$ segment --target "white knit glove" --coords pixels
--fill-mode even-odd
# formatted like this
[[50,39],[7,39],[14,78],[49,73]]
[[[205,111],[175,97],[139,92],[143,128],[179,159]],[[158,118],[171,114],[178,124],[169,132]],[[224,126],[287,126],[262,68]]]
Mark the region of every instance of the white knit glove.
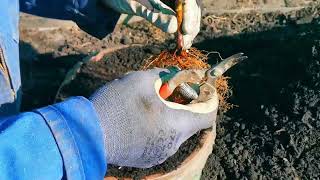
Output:
[[218,105],[218,98],[216,92],[214,97],[206,102],[189,105],[182,105],[166,101],[160,98],[159,90],[162,83],[158,73],[166,71],[163,69],[152,69],[154,70],[133,72],[121,79],[108,83],[93,94],[90,98],[98,114],[100,121],[105,133],[105,140],[108,163],[123,166],[146,168],[159,164],[163,162],[177,151],[181,144],[194,134],[199,131],[213,126],[214,130]]
[[[169,7],[163,3],[159,0],[102,0],[103,3],[108,6],[119,12],[132,15],[136,15],[144,18],[155,25],[164,31],[164,32],[173,33],[177,31],[177,20],[174,11]],[[190,49],[193,40],[200,31],[201,11],[200,5],[197,0],[184,0],[184,12],[182,28],[183,39],[184,49]]]

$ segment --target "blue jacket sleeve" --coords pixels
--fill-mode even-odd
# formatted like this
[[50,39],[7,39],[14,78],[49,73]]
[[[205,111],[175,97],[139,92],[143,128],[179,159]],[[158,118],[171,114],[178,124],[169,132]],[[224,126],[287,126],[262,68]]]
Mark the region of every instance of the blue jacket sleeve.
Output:
[[104,136],[94,109],[90,101],[82,97],[75,97],[61,103],[35,110],[34,112],[23,113],[16,116],[8,117],[0,119],[0,179],[59,179],[63,178],[70,179],[103,179],[106,172],[106,154],[104,144]]
[[90,34],[98,38],[104,38],[108,33],[112,32],[120,15],[120,14],[116,12],[109,8],[107,8],[98,1],[100,0],[20,0],[20,11],[40,16],[59,19],[72,20],[77,23],[80,28]]

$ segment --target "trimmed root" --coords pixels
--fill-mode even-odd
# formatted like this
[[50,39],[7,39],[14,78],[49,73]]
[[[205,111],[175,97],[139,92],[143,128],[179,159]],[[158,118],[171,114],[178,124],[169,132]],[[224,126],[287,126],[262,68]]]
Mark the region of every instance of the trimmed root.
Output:
[[236,106],[236,105],[231,104],[226,101],[232,96],[232,92],[228,84],[228,79],[230,79],[230,77],[220,76],[215,80],[215,84],[214,85],[216,88],[218,96],[219,102],[219,111],[223,113],[224,113]]
[[[144,70],[150,69],[155,67],[162,68],[166,68],[172,66],[176,66],[183,70],[188,69],[207,69],[211,67],[207,62],[210,52],[205,54],[205,51],[201,51],[195,48],[191,48],[188,52],[184,52],[179,55],[166,50],[162,52],[158,55],[152,57],[148,59],[146,65],[141,69]],[[232,94],[228,82],[229,77],[222,76],[217,78],[214,85],[217,90],[219,101],[219,108],[220,112],[224,113],[236,106],[235,105],[228,103],[227,100]]]
[[153,56],[148,60],[147,61],[146,65],[141,69],[144,70],[156,67],[161,68],[166,68],[172,66],[176,66],[184,70],[185,69],[205,69],[210,67],[210,66],[207,62],[207,55],[203,53],[195,48],[191,48],[188,52],[184,52],[180,54],[182,55],[178,55],[175,53],[171,53],[171,52],[166,50],[166,51],[161,52],[158,56]]

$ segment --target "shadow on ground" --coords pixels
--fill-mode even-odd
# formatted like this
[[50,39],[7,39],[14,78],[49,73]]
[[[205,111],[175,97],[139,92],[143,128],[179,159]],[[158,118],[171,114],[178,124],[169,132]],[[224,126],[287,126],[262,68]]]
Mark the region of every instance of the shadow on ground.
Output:
[[54,57],[53,54],[39,54],[29,43],[20,42],[20,47],[21,63],[22,89],[22,105],[21,110],[26,111],[45,106],[53,103],[57,91],[68,70],[78,61],[82,59],[86,55],[70,55],[59,57]]

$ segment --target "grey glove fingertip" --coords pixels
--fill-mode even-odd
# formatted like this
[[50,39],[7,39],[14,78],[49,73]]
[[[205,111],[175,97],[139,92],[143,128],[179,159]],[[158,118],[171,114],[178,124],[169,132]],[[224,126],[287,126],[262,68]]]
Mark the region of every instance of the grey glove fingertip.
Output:
[[160,23],[157,26],[165,32],[170,33],[175,33],[177,30],[177,21],[176,16],[174,10],[173,10],[165,4],[159,0],[150,0],[151,3],[159,10],[161,14],[164,14],[161,16],[167,16],[168,21],[167,19],[166,21],[168,22],[162,21],[160,19]]
[[198,131],[212,127],[216,120],[216,116],[218,116],[214,113],[210,113],[211,115],[206,118],[202,118],[202,119],[200,118],[197,123],[198,129]]
[[183,34],[197,34],[199,30],[200,26],[198,26],[199,22],[199,16],[201,16],[201,10],[196,1],[195,0],[191,0],[187,2],[186,3],[184,7],[183,18],[182,28]]
[[189,124],[189,129],[193,134],[202,130],[205,129],[209,128],[213,126],[216,120],[217,114],[217,110],[214,111],[210,113],[204,114],[193,114],[191,117],[189,122],[185,122]]
[[183,49],[187,49],[191,48],[193,41],[193,40],[195,36],[188,34],[187,35],[183,35]]
[[172,15],[168,15],[160,14],[158,19],[154,22],[156,26],[162,30],[163,31],[168,33],[172,33],[171,34],[176,32],[177,30],[177,21],[176,17]]
[[171,15],[163,14],[160,12],[147,12],[149,13],[145,13],[141,14],[141,17],[145,18],[147,20],[151,23],[155,25],[155,26],[159,28],[164,32],[171,33],[175,33],[177,30],[177,20],[175,16]]

